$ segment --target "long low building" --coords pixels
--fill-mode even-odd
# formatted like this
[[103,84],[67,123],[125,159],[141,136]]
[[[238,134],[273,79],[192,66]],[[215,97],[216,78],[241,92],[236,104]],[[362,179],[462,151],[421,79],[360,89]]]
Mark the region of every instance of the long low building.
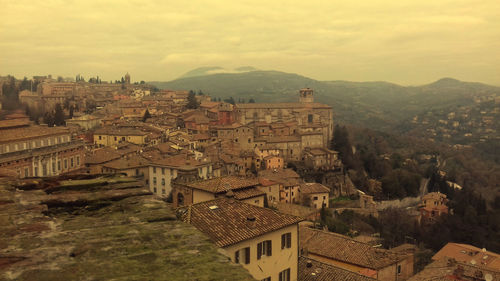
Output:
[[20,178],[53,176],[67,173],[76,172],[84,167],[84,143],[80,140],[73,140],[68,129],[56,127],[37,126],[27,124],[15,127],[3,127],[0,131],[0,168],[3,168],[15,171]]

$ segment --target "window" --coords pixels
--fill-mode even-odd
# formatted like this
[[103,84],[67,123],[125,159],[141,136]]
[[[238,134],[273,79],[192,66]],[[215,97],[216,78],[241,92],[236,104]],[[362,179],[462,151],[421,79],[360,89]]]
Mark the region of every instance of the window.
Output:
[[314,195],[313,200],[318,200],[318,198],[319,197],[315,196]]
[[400,275],[401,273],[401,268],[402,270],[401,265],[397,265],[397,274]]
[[125,137],[122,137],[121,140],[124,141],[126,140]]
[[271,281],[271,277],[268,277],[261,280],[262,281]]
[[166,194],[166,190],[164,189],[162,189],[162,194]]
[[153,177],[153,183],[155,186],[157,182],[157,178],[155,177]]
[[102,140],[102,136],[100,134],[99,136],[99,140]]
[[24,177],[29,177],[29,168],[25,168],[24,171]]
[[35,167],[34,170],[34,176],[37,177],[38,177],[38,167]]
[[165,172],[165,168],[162,168],[162,173],[164,176]]
[[115,141],[117,141],[117,137],[115,135],[114,140]]
[[282,234],[281,239],[281,249],[290,248],[291,248],[291,233],[284,233],[286,234]]
[[52,172],[54,173],[56,170],[56,164],[54,160],[52,163]]
[[156,167],[153,167],[153,173],[156,173]]
[[158,188],[154,187],[154,193],[157,193],[157,189]]
[[235,251],[235,260],[234,258],[235,263],[240,263],[249,264],[250,262],[250,247],[248,247]]
[[166,179],[162,178],[161,183],[164,187],[165,185],[165,180]]
[[290,268],[289,268],[285,270],[283,270],[283,271],[279,273],[279,281],[290,281]]
[[64,159],[64,169],[67,169],[68,167],[68,163],[67,159]]
[[61,169],[61,162],[59,159],[57,162],[58,171],[62,170]]
[[72,156],[70,159],[70,165],[72,169],[74,166],[74,159]]
[[271,240],[267,240],[257,244],[257,259],[260,259],[262,255],[263,256],[272,256],[272,242]]
[[308,114],[308,123],[312,123],[313,121],[313,115],[312,114]]
[[135,169],[135,174],[136,176],[139,175],[139,169]]

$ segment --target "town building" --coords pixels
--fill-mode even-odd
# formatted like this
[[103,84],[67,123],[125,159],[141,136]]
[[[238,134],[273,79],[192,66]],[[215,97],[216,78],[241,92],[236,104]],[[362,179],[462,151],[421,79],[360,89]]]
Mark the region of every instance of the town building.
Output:
[[298,280],[303,281],[372,281],[376,280],[376,279],[338,267],[333,265],[310,259],[300,256],[299,261],[298,269],[299,275]]
[[376,248],[369,244],[357,241],[349,237],[334,233],[305,227],[301,227],[300,232],[300,252],[304,257],[312,259],[379,280],[389,281],[402,280],[406,280],[413,275],[414,258],[412,253],[405,253]]
[[260,183],[257,178],[250,178],[234,176],[225,176],[215,178],[187,183],[174,183],[172,193],[174,200],[174,207],[179,207],[184,205],[188,205],[211,200],[221,196],[225,196],[227,192],[231,191],[235,199],[250,204],[263,207],[266,193],[262,191],[258,187]]
[[148,133],[137,129],[129,128],[105,127],[97,129],[94,133],[94,144],[101,146],[115,146],[127,142],[139,145],[145,145],[149,143]]
[[446,204],[448,201],[445,194],[438,192],[432,192],[423,196],[421,200],[421,205],[419,209],[420,213],[420,222],[425,223],[434,222],[437,218],[443,214],[448,214],[448,207]]
[[318,209],[325,208],[329,208],[329,197],[330,189],[327,187],[319,183],[302,183],[299,188],[299,192],[300,196],[302,202],[311,207]]
[[426,266],[424,269],[409,279],[407,281],[418,281],[441,280],[478,281],[495,281],[500,280],[500,271],[496,270],[492,270],[478,265],[458,261],[451,258],[444,258],[435,261]]
[[[196,181],[202,179],[207,179],[219,176],[213,169],[213,163],[206,159],[197,159],[184,153],[172,156],[150,155],[150,157],[145,159],[150,160],[148,176],[149,175],[148,183],[150,191],[162,197],[168,197],[172,190],[172,180],[177,179],[179,183],[184,183]],[[178,205],[183,205],[184,198],[175,198]]]
[[473,265],[475,265],[492,270],[499,271],[500,273],[500,255],[496,253],[486,250],[485,248],[481,249],[472,245],[456,243],[452,243],[448,243],[435,254],[432,258],[432,260],[438,260],[442,259],[447,258],[453,259],[459,262],[467,263]]
[[[67,128],[39,126],[24,124],[20,125],[19,124],[12,126],[0,126],[0,168],[4,168],[12,170],[16,172],[20,178],[54,176],[79,171],[84,167],[84,143],[79,140],[73,140],[69,131]],[[6,122],[11,124],[12,120],[5,120],[0,123]]]
[[297,281],[298,271],[298,224],[302,219],[297,217],[280,213],[271,209],[259,207],[230,198],[221,197],[214,200],[191,205],[180,209],[178,213],[182,220],[194,226],[210,238],[216,245],[222,249],[224,254],[234,262],[242,265],[257,280]]
[[275,182],[279,184],[279,202],[292,203],[299,203],[299,187],[303,182],[300,176],[296,172],[291,169],[282,169],[280,170],[262,170],[258,172],[259,178],[269,180]]
[[323,146],[329,143],[333,136],[333,112],[330,106],[323,104],[314,102],[314,94],[312,89],[307,88],[299,90],[299,102],[293,103],[256,103],[236,104],[235,109],[236,120],[243,125],[247,125],[251,123],[260,123],[264,122],[268,124],[282,122],[297,122],[298,132],[295,133],[319,132],[321,135],[321,144],[314,142],[310,140],[311,147],[319,146]]

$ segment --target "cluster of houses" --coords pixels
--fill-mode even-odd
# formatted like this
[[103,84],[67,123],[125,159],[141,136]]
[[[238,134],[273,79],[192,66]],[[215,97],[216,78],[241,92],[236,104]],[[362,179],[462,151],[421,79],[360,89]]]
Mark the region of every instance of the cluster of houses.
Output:
[[[414,247],[405,245],[389,250],[358,241],[346,236],[311,227],[321,208],[328,208],[333,191],[329,183],[306,182],[289,164],[315,171],[342,171],[342,165],[337,152],[328,148],[333,135],[333,112],[330,106],[314,102],[313,90],[308,88],[299,90],[299,101],[294,103],[257,103],[235,104],[211,101],[207,95],[195,95],[197,107],[187,109],[190,95],[187,91],[160,90],[151,95],[130,85],[130,76],[126,76],[125,84],[95,84],[42,82],[37,97],[72,97],[74,102],[83,90],[98,92],[106,98],[99,100],[98,109],[89,115],[77,111],[74,117],[66,121],[67,127],[50,127],[32,124],[23,113],[10,114],[0,121],[0,172],[20,178],[55,176],[65,174],[121,174],[137,178],[153,194],[172,203],[179,219],[194,226],[211,239],[233,263],[240,264],[257,280],[293,281],[298,280],[418,280],[414,274]],[[427,197],[421,210],[423,219],[430,220],[446,212],[446,199],[438,194]],[[304,207],[313,210],[312,215],[297,216],[295,212],[283,212],[282,205]],[[490,264],[498,265],[498,260]]]

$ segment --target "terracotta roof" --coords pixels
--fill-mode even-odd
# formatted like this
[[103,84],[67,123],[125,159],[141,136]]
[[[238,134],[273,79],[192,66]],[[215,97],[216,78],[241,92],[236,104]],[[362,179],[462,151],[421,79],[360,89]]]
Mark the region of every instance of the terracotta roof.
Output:
[[139,156],[134,156],[136,157],[129,157],[117,159],[109,162],[105,164],[102,165],[105,167],[110,168],[116,170],[123,170],[136,168],[143,167],[147,166],[149,163],[149,161]]
[[149,159],[153,165],[161,166],[174,167],[184,170],[190,170],[197,169],[198,167],[210,164],[212,162],[193,159],[189,159],[185,153],[181,154],[165,157],[158,155],[158,157]]
[[372,278],[331,265],[327,264],[311,259],[302,256],[299,257],[298,270],[298,280],[305,281],[366,281],[377,280]]
[[210,192],[215,193],[225,192],[229,190],[236,190],[244,188],[249,187],[255,186],[259,184],[258,180],[255,178],[249,178],[233,176],[226,176],[224,177],[220,177],[186,184],[186,186]]
[[485,250],[487,249],[482,249],[466,244],[452,243],[448,243],[441,249],[431,258],[436,261],[445,257],[454,259],[458,261],[468,263],[475,262],[476,264],[500,271],[500,255],[496,253]]
[[263,170],[258,172],[259,177],[265,178],[271,180],[287,178],[300,178],[300,174],[299,176],[293,169],[283,169],[275,171],[271,170]]
[[288,226],[296,224],[303,220],[300,218],[280,213],[271,209],[254,206],[237,200],[226,198],[219,198],[217,199],[195,204],[180,210],[183,214],[181,216],[183,220],[191,224],[204,233],[219,247],[225,247],[275,231]]
[[52,136],[57,135],[68,134],[69,132],[67,128],[56,127],[36,126],[30,126],[26,127],[22,127],[10,129],[2,130],[0,136],[0,143],[5,142],[19,141],[41,137]]
[[301,183],[299,190],[300,192],[305,194],[322,193],[329,193],[330,191],[331,190],[327,187],[321,184],[317,183],[303,183],[302,185]]
[[445,258],[433,262],[425,267],[423,270],[408,279],[408,281],[426,281],[430,280],[437,281],[462,280],[488,280],[489,276],[491,281],[500,281],[500,271],[490,269],[468,263],[458,262],[452,259]]
[[85,163],[88,164],[99,164],[118,159],[121,157],[118,153],[108,148],[104,148],[100,149],[95,149],[92,153],[86,154]]
[[393,252],[389,250],[375,248],[368,244],[357,241],[346,236],[330,232],[304,227],[299,230],[299,236],[301,248],[306,249],[308,253],[312,253],[330,259],[344,262],[375,270],[382,269],[406,258],[406,255]]
[[146,132],[144,132],[138,129],[130,128],[126,127],[122,128],[109,127],[105,127],[103,128],[97,129],[94,133],[94,135],[106,135],[125,136],[129,135],[138,136],[143,136],[149,134]]
[[265,187],[270,186],[277,184],[277,183],[271,180],[264,178],[260,178],[260,177],[258,178],[259,182],[260,185]]
[[268,108],[273,109],[285,108],[302,109],[321,109],[319,108],[331,109],[332,107],[328,105],[319,103],[247,103],[243,104],[239,103],[235,107],[242,109],[264,109]]
[[242,200],[250,198],[262,196],[264,195],[265,197],[266,193],[263,191],[262,191],[255,187],[251,187],[253,188],[247,188],[236,190],[232,193],[234,193],[234,197],[235,199]]

